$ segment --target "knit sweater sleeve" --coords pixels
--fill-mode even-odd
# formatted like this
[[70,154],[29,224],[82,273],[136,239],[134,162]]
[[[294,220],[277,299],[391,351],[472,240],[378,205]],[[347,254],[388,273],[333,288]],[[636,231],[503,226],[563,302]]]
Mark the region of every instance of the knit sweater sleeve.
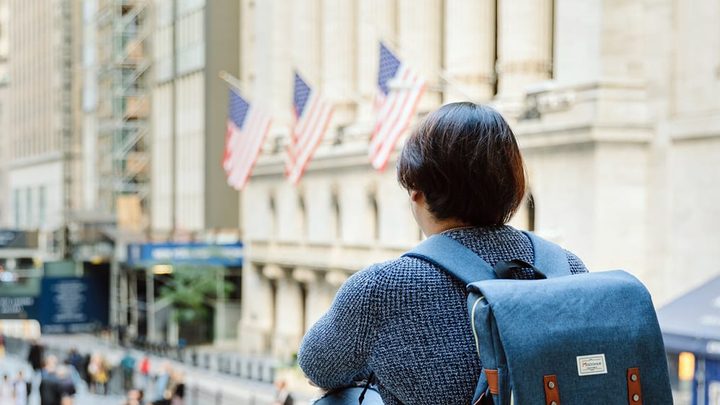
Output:
[[376,293],[376,266],[372,266],[349,278],[340,288],[328,312],[320,318],[304,337],[298,353],[298,364],[309,379],[318,386],[326,390],[348,385],[354,381],[369,375],[367,362],[375,333],[377,317],[377,310],[372,304],[379,302],[373,298]]

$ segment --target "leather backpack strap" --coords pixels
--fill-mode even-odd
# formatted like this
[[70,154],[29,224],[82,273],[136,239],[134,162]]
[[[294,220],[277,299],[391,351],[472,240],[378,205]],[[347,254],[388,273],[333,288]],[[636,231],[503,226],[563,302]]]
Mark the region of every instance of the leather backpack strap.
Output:
[[436,234],[431,236],[403,255],[405,257],[414,257],[431,263],[443,269],[445,272],[467,284],[478,281],[497,278],[493,268],[484,260],[474,252],[455,240],[447,236],[440,234]]
[[534,266],[548,277],[556,277],[570,275],[571,273],[570,266],[568,260],[567,254],[564,249],[557,245],[544,239],[539,237],[532,232],[522,231],[530,240],[532,244],[534,253]]

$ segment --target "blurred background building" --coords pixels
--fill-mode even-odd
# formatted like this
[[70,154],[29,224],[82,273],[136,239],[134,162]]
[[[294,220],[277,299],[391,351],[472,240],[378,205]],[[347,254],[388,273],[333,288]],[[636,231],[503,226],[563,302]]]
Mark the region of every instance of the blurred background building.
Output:
[[[511,122],[523,150],[530,179],[528,197],[511,224],[534,231],[576,252],[594,270],[625,267],[647,284],[658,307],[718,275],[720,210],[714,202],[720,179],[720,38],[717,34],[720,2],[703,0],[690,7],[673,0],[612,1],[608,0],[54,0],[52,7],[40,1],[0,0],[0,227],[25,232],[22,265],[39,270],[62,258],[72,274],[107,274],[111,324],[132,338],[174,343],[211,341],[247,355],[291,360],[304,333],[329,306],[338,287],[352,273],[372,263],[395,257],[423,238],[408,209],[407,194],[396,185],[393,155],[386,171],[378,172],[369,167],[368,140],[373,128],[379,41],[384,41],[405,62],[429,81],[418,109],[418,119],[447,101],[467,100],[494,105]],[[217,76],[224,71],[237,77],[240,92],[273,115],[273,127],[248,185],[240,194],[227,185],[221,164],[227,121],[227,85]],[[298,187],[285,180],[284,159],[293,117],[291,107],[294,68],[335,107],[332,124]],[[182,325],[175,286],[203,274],[216,282],[200,295],[209,316]],[[207,270],[188,274],[187,268]]]
[[47,252],[62,255],[66,244],[62,234],[53,236],[53,232],[61,231],[67,214],[78,203],[71,197],[77,192],[77,148],[79,144],[72,122],[72,88],[73,46],[72,25],[75,17],[70,1],[57,1],[57,7],[50,8],[38,2],[28,3],[9,1],[6,5],[11,22],[7,27],[8,49],[6,68],[8,84],[5,90],[3,111],[5,126],[3,130],[7,182],[6,195],[10,196],[9,214],[5,218],[7,225],[20,229],[38,229],[44,234],[42,240],[48,243]]
[[[7,66],[9,53],[8,22],[9,15],[8,10],[8,5],[6,0],[0,1],[0,128],[6,128],[5,120],[5,108],[7,108],[4,101],[8,81],[7,74]],[[3,135],[4,131],[0,131],[0,189],[5,190],[7,186],[5,158],[8,148],[5,144],[7,137]],[[8,210],[10,199],[6,191],[0,198],[0,226],[4,226],[7,224]]]

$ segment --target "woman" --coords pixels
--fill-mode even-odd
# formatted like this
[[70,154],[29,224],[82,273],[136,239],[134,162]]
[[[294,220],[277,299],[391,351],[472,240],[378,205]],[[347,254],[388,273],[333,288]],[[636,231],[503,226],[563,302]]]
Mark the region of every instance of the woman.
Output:
[[9,379],[9,375],[4,375],[2,381],[0,384],[0,405],[14,405],[14,390],[12,382]]
[[[471,401],[481,370],[467,313],[465,285],[433,265],[416,258],[402,257],[391,261],[374,265],[352,276],[340,289],[330,309],[305,336],[298,355],[300,366],[314,384],[326,390],[348,385],[373,373],[385,404],[465,404]],[[426,236],[442,233],[460,242],[493,266],[498,262],[520,259],[532,264],[534,257],[531,242],[524,234],[506,224],[520,205],[525,193],[525,176],[522,158],[512,131],[500,114],[488,107],[465,102],[445,105],[428,116],[408,139],[398,161],[398,181],[408,192],[414,217]],[[587,272],[586,268],[576,256],[566,252],[572,273]],[[515,278],[533,278],[532,271],[524,270],[515,274]]]

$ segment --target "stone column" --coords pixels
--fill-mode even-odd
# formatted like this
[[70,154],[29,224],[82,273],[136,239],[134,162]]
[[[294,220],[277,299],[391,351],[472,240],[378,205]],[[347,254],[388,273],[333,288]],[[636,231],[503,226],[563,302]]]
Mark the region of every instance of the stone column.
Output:
[[446,0],[445,4],[444,39],[444,65],[446,69],[445,74],[450,83],[445,84],[445,103],[470,99],[474,101],[487,102],[494,96],[495,64],[495,0]]
[[[356,61],[354,50],[355,28],[354,14],[356,10],[356,0],[343,1],[331,0],[321,0],[321,22],[322,32],[321,73],[322,91],[326,99],[334,104],[335,108],[331,128],[347,125],[354,120],[356,103],[354,99],[356,95],[355,77]],[[331,132],[325,136],[330,136]]]
[[427,81],[427,88],[419,104],[418,111],[428,111],[434,109],[441,103],[440,76],[442,69],[442,0],[398,0],[398,51],[400,59],[424,77]]
[[326,98],[333,102],[335,106],[335,111],[331,128],[337,125],[344,126],[354,121],[355,117],[357,90],[355,78],[356,54],[354,41],[356,29],[354,16],[356,11],[355,0],[340,1],[334,0],[322,0],[322,55],[321,59],[322,71],[322,91]]
[[357,90],[360,104],[358,105],[357,120],[363,124],[372,126],[374,118],[373,113],[373,102],[377,93],[377,80],[378,58],[380,50],[379,41],[387,41],[389,46],[394,46],[397,41],[397,31],[396,16],[397,0],[359,0],[357,4],[357,15],[356,20],[357,32],[355,47],[357,54],[355,61],[357,66],[356,71]]
[[499,0],[498,21],[498,60],[497,64],[498,78],[498,90],[497,99],[499,108],[512,117],[518,113],[527,87],[545,81],[551,77],[552,65],[552,0]]
[[[293,13],[291,36],[289,39],[292,44],[291,68],[298,69],[301,75],[309,82],[310,86],[316,89],[320,89],[321,76],[320,72],[321,40],[321,27],[322,21],[320,17],[320,0],[292,0],[291,5]],[[287,104],[291,101],[287,99]]]
[[286,131],[291,121],[291,111],[289,104],[292,94],[292,71],[293,67],[291,49],[292,45],[291,36],[292,21],[291,16],[294,7],[288,7],[288,2],[283,0],[255,1],[254,20],[254,54],[252,58],[255,62],[255,78],[253,92],[253,102],[265,107],[267,111],[273,113],[273,132]]
[[273,340],[273,353],[277,358],[288,360],[296,353],[302,336],[303,328],[304,305],[302,295],[302,287],[300,283],[287,275],[283,270],[283,275],[277,279],[277,293],[275,299],[275,328]]
[[272,276],[276,271],[281,271],[277,266],[271,265],[264,266],[253,263],[248,263],[243,268],[243,281],[242,285],[243,297],[242,319],[240,325],[239,335],[241,342],[241,348],[248,354],[267,354],[271,348],[270,340],[274,326],[274,305],[275,301],[272,280],[264,274],[266,273]]
[[[302,337],[317,319],[316,315],[317,311],[317,302],[320,297],[320,291],[318,288],[322,282],[318,271],[303,267],[298,267],[293,271],[292,276],[295,281],[302,284],[302,286],[305,290],[305,300],[302,304],[302,314],[301,319],[302,323],[300,333]],[[320,310],[323,312],[328,309],[326,308]]]
[[357,55],[357,86],[360,103],[358,107],[358,121],[371,125],[374,119],[373,110],[373,103],[377,90],[377,72],[379,60],[379,41],[385,41],[393,47],[397,40],[396,8],[397,0],[359,0],[357,4],[357,39],[356,43]]

